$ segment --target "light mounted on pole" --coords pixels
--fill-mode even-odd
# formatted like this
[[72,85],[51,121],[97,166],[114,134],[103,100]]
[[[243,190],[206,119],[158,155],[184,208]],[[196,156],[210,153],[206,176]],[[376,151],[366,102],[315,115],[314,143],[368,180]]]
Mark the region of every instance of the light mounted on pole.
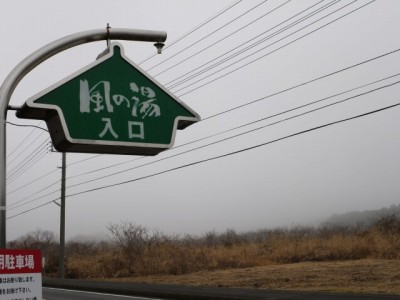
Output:
[[162,52],[162,50],[165,45],[164,43],[158,42],[153,45],[157,48],[157,54],[161,54]]

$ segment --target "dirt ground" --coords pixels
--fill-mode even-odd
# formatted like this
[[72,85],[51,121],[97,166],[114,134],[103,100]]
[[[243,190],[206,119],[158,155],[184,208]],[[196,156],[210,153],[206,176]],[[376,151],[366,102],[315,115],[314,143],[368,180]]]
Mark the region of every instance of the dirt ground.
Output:
[[365,260],[342,261],[332,262],[306,262],[293,264],[279,265],[273,265],[261,267],[212,271],[207,271],[190,274],[171,276],[153,276],[129,278],[122,280],[147,283],[154,283],[177,284],[201,286],[228,287],[253,288],[280,290],[317,291],[344,292],[374,294],[389,294],[400,295],[400,260],[389,260],[367,259]]

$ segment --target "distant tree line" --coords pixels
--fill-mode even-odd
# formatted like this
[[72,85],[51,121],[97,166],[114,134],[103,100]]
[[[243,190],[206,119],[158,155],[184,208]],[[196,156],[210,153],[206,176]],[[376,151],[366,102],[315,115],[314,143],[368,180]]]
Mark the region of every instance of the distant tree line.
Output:
[[[66,245],[66,276],[70,278],[115,278],[136,276],[182,274],[206,270],[255,267],[271,264],[282,264],[312,261],[349,260],[369,258],[400,259],[400,217],[394,213],[379,218],[369,225],[336,225],[326,222],[318,227],[301,227],[269,229],[240,233],[231,228],[221,233],[210,231],[201,236],[180,236],[166,235],[158,231],[149,230],[144,226],[129,222],[123,222],[119,224],[111,224],[107,227],[111,237],[102,241],[69,241]],[[40,249],[46,260],[45,276],[58,276],[59,245],[56,235],[49,231],[38,229],[8,243],[8,248],[19,248]]]

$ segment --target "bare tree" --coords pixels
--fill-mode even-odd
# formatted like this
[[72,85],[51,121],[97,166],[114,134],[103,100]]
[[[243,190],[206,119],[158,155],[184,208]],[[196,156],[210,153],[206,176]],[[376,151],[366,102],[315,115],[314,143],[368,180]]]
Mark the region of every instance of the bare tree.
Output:
[[107,228],[110,233],[115,241],[119,246],[127,261],[130,274],[133,273],[135,267],[139,262],[140,258],[143,254],[145,250],[158,240],[159,234],[158,232],[154,232],[150,233],[146,227],[130,222],[125,222],[121,224],[110,224]]
[[57,236],[52,232],[47,230],[37,229],[15,240],[8,243],[8,248],[19,249],[37,249],[41,250],[42,256],[45,257],[46,265],[46,270],[50,272],[56,272],[58,268],[58,252],[59,244],[57,240]]

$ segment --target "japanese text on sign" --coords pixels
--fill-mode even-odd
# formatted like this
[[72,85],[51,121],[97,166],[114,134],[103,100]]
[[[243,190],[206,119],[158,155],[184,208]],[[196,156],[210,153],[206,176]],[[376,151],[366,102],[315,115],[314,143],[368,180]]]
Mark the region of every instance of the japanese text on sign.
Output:
[[[95,84],[90,89],[89,82],[85,79],[80,80],[80,112],[83,113],[97,113],[106,111],[109,115],[114,112],[114,106],[123,107],[126,109],[130,109],[132,117],[143,120],[147,117],[157,117],[161,116],[161,110],[158,104],[154,103],[156,100],[156,93],[149,87],[140,87],[134,82],[130,82],[129,87],[132,95],[128,96],[117,94],[110,95],[111,86],[109,81],[101,81]],[[128,138],[136,138],[143,139],[145,138],[144,127],[144,123],[140,121],[127,121]],[[104,129],[97,135],[101,138],[107,134],[111,134],[116,140],[120,135],[114,131],[111,118],[102,118],[102,122],[104,122]]]
[[33,255],[20,255],[4,254],[0,254],[0,270],[13,270],[17,269],[20,270],[26,268],[32,270],[35,268],[35,264],[34,257]]

